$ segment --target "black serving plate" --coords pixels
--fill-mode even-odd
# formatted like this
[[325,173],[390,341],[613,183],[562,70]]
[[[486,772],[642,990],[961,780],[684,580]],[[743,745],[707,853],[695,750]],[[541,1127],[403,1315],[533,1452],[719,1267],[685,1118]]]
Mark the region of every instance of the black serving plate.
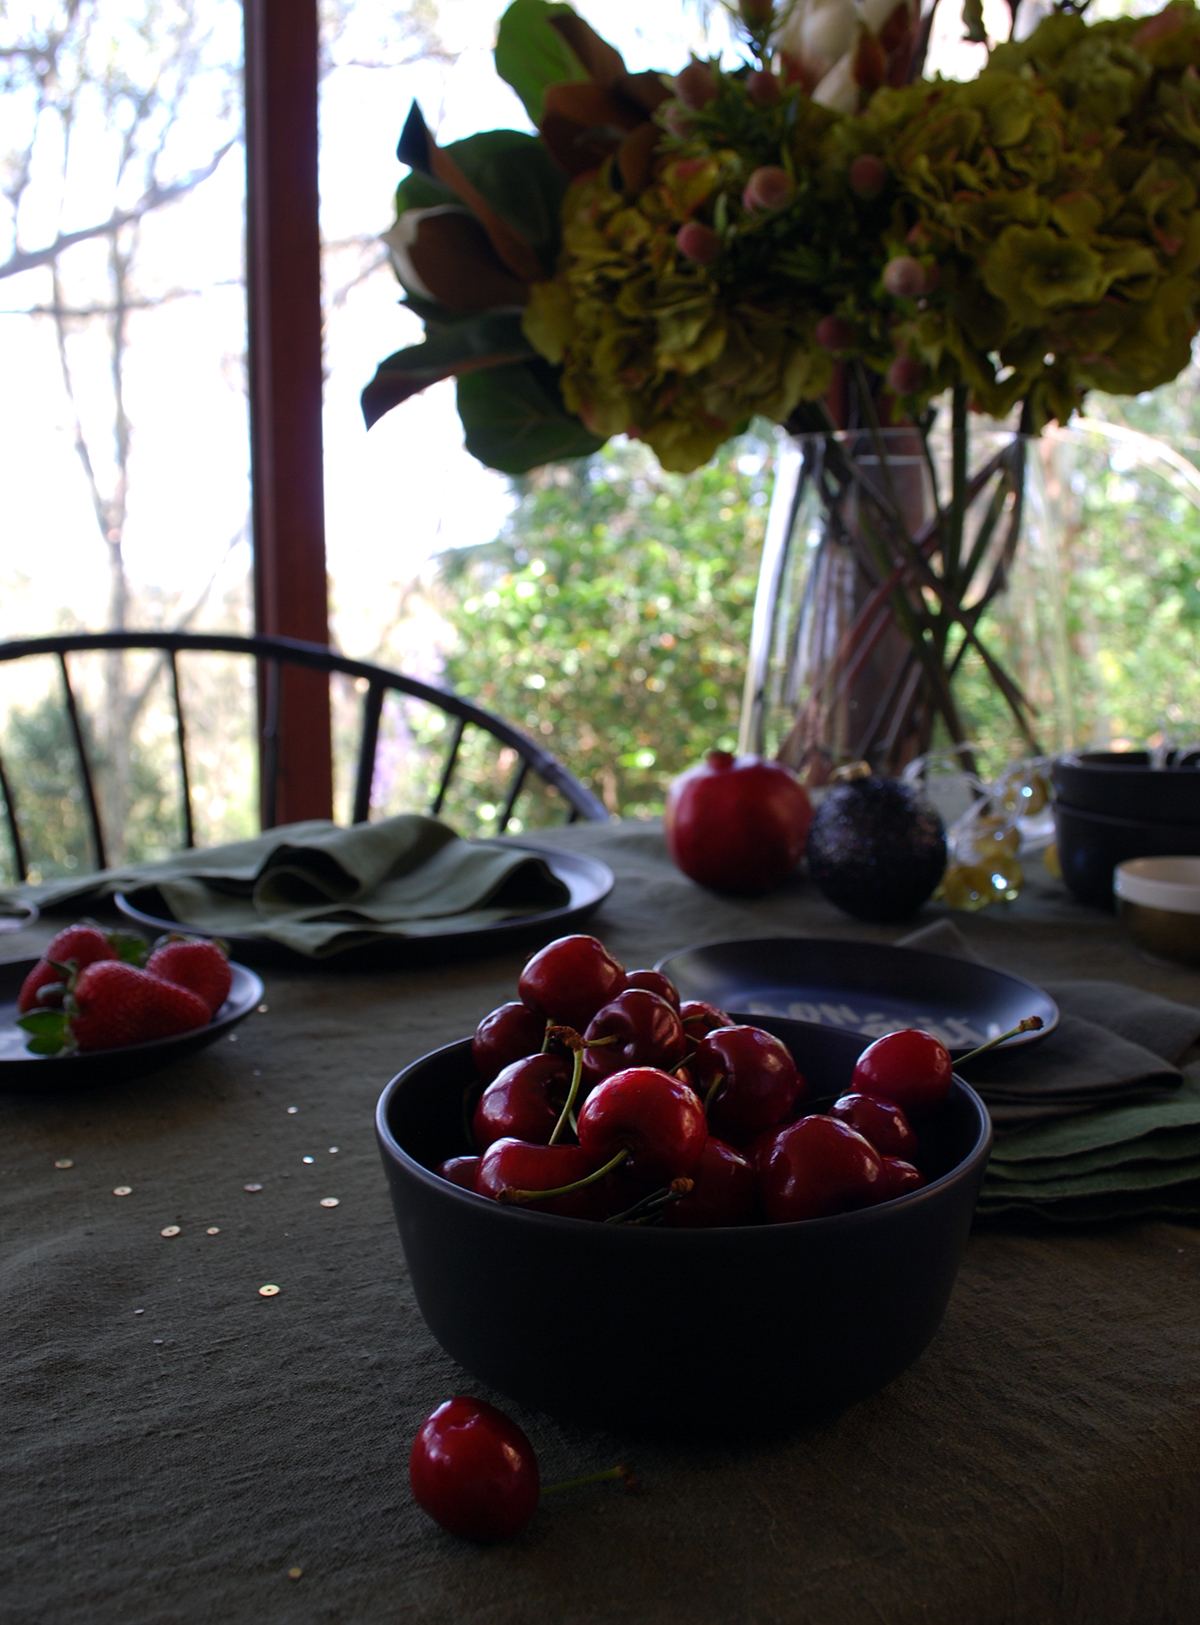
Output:
[[656,968],[669,976],[685,999],[702,999],[757,1024],[766,1015],[811,1022],[877,1037],[901,1027],[918,1027],[937,1036],[954,1055],[962,1055],[1013,1027],[1027,1016],[1041,1016],[1043,1029],[1011,1039],[1006,1046],[1035,1041],[1058,1024],[1059,1012],[1055,1001],[1034,984],[967,958],[858,940],[799,937],[777,937],[716,942],[682,949],[660,960]]
[[[957,1077],[945,1104],[918,1125],[925,1188],[875,1207],[804,1222],[696,1229],[639,1228],[558,1217],[498,1204],[441,1179],[430,1170],[443,1158],[463,1151],[462,1100],[474,1077],[469,1038],[420,1058],[389,1082],[378,1103],[376,1131],[411,1281],[420,1310],[440,1345],[476,1377],[523,1403],[591,1425],[710,1442],[717,1437],[768,1435],[846,1405],[882,1387],[921,1355],[942,1320],[967,1238],[991,1143],[991,1124],[980,1097]],[[776,1020],[765,1023],[787,1043],[809,1083],[813,1110],[845,1090],[865,1039],[831,1028]]]
[[233,979],[228,999],[207,1026],[166,1039],[119,1048],[57,1056],[32,1056],[24,1047],[27,1034],[16,1025],[16,1001],[22,982],[38,960],[26,959],[0,963],[0,1092],[35,1092],[94,1086],[131,1080],[153,1073],[215,1042],[245,1018],[262,999],[263,984],[254,972],[239,964],[231,964]]
[[[568,902],[555,908],[471,929],[448,929],[437,934],[381,939],[317,959],[255,935],[221,935],[231,951],[257,964],[355,970],[394,967],[501,951],[526,942],[545,941],[573,930],[597,909],[614,887],[614,875],[607,865],[587,855],[540,846],[531,841],[505,842],[538,854],[569,891]],[[214,935],[172,917],[157,889],[149,887],[114,896],[117,910],[142,927],[159,932],[183,929],[197,936]]]

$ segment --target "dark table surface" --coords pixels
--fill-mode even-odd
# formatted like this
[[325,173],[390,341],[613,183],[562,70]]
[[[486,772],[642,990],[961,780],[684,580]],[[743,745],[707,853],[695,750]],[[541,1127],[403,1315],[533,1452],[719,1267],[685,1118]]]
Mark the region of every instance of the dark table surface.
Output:
[[[1132,1224],[1079,1233],[976,1232],[941,1329],[925,1356],[886,1390],[835,1419],[751,1448],[672,1448],[587,1433],[508,1406],[536,1443],[546,1482],[628,1459],[643,1486],[635,1496],[609,1486],[554,1497],[515,1542],[487,1549],[455,1542],[412,1504],[405,1471],[412,1435],[430,1408],[456,1392],[483,1392],[431,1339],[413,1302],[372,1134],[373,1107],[383,1083],[411,1058],[470,1031],[483,1013],[512,995],[522,951],[467,962],[374,974],[265,972],[267,1004],[230,1039],[160,1075],[77,1098],[0,1097],[4,1455],[0,1481],[0,1617],[6,1624],[414,1621],[800,1625],[1200,1621],[1200,1232],[1184,1225]],[[604,858],[618,882],[592,927],[630,967],[691,942],[781,932],[894,939],[902,931],[858,926],[800,884],[759,902],[714,899],[671,869],[656,825],[575,826],[546,838]],[[1104,977],[1200,1005],[1200,976],[1143,961],[1114,922],[1042,884],[1009,908],[955,919],[981,957],[1030,978]],[[0,941],[9,959],[36,951],[53,926]],[[680,1359],[704,1359],[680,1326]]]

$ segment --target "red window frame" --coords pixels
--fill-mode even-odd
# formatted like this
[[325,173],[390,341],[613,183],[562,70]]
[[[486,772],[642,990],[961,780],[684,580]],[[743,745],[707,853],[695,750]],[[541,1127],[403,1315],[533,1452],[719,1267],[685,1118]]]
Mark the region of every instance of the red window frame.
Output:
[[[317,0],[244,0],[246,191],[246,262],[255,620],[257,632],[328,644],[328,602],[325,552],[321,414],[323,377],[318,165],[318,79],[319,33]],[[263,825],[332,816],[332,749],[327,675],[293,668],[284,674],[278,725],[278,788],[274,807],[262,806]]]

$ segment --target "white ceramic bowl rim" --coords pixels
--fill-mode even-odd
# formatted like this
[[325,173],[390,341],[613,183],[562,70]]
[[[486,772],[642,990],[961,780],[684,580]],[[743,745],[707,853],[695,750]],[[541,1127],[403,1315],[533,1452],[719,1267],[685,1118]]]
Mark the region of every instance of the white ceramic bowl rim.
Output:
[[1128,902],[1169,912],[1200,915],[1200,856],[1181,856],[1148,857],[1129,860],[1117,867],[1114,876],[1114,891],[1116,896]]

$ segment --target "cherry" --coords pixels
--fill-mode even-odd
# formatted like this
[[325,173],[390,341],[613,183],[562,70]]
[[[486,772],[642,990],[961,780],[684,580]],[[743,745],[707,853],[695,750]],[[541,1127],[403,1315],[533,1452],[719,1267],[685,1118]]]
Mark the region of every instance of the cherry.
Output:
[[726,1226],[744,1224],[752,1218],[757,1204],[757,1177],[748,1157],[710,1135],[698,1161],[691,1171],[692,1191],[662,1208],[662,1221],[665,1226],[691,1228],[706,1226]]
[[519,1427],[493,1406],[461,1395],[438,1406],[422,1425],[413,1443],[409,1466],[410,1483],[417,1503],[439,1524],[457,1537],[479,1541],[494,1541],[514,1536],[529,1522],[537,1506],[540,1490],[539,1467],[531,1444]]
[[847,1123],[861,1134],[886,1158],[911,1158],[917,1147],[917,1138],[902,1110],[888,1101],[867,1094],[848,1093],[836,1101],[829,1109],[829,1115]]
[[770,1147],[760,1154],[759,1188],[769,1222],[777,1223],[821,1217],[869,1205],[886,1198],[884,1171],[879,1153],[856,1130],[828,1115],[811,1115],[779,1131]]
[[625,970],[595,937],[574,935],[557,939],[535,954],[527,963],[518,980],[518,991],[521,1001],[532,1010],[582,1032],[599,1009],[617,995],[625,986]]
[[899,1106],[909,1118],[915,1118],[941,1104],[947,1097],[951,1085],[952,1061],[947,1048],[930,1034],[918,1029],[902,1029],[878,1039],[859,1055],[851,1080],[851,1091],[873,1096]]
[[476,1176],[480,1160],[478,1156],[461,1155],[447,1159],[437,1165],[435,1171],[440,1177],[469,1191],[474,1191]]
[[475,1067],[482,1082],[489,1083],[508,1065],[540,1050],[543,1042],[546,1023],[544,1017],[521,1002],[514,1001],[502,1005],[485,1016],[478,1025],[472,1043],[472,1054]]
[[909,1162],[896,1157],[884,1156],[882,1160],[884,1175],[884,1190],[879,1200],[890,1200],[923,1187],[926,1183],[925,1178],[916,1167]]
[[668,1002],[654,993],[641,988],[630,988],[619,994],[597,1012],[584,1033],[584,1073],[589,1085],[632,1065],[640,1065],[670,1070],[682,1062],[687,1043],[679,1016]]
[[622,1070],[598,1084],[585,1101],[578,1115],[579,1147],[596,1164],[606,1163],[623,1151],[628,1154],[630,1172],[638,1176],[666,1181],[689,1173],[700,1158],[708,1134],[704,1111],[694,1090],[666,1072],[645,1066]]
[[547,1053],[528,1056],[504,1068],[483,1093],[476,1108],[472,1125],[475,1142],[481,1152],[498,1139],[511,1138],[548,1145],[569,1090],[573,1071],[572,1061],[558,1054]]
[[710,1131],[737,1144],[772,1126],[790,1119],[797,1100],[807,1093],[807,1083],[798,1073],[793,1058],[784,1044],[772,1035],[752,1026],[729,1026],[712,1031],[698,1043],[692,1063],[699,1095],[705,1100]]
[[656,994],[667,1001],[677,1013],[680,1009],[680,996],[672,981],[662,973],[652,969],[637,969],[626,974],[626,989],[640,988]]
[[598,1179],[579,1188],[542,1198],[535,1197],[537,1192],[559,1192],[561,1187],[574,1185],[597,1172],[597,1160],[579,1146],[567,1145],[530,1144],[513,1138],[505,1138],[493,1142],[482,1155],[476,1177],[476,1193],[500,1200],[502,1192],[521,1192],[531,1198],[519,1204],[533,1206],[537,1211],[581,1219],[600,1219],[607,1216],[610,1204],[604,1181]]
[[734,1025],[731,1018],[712,1004],[701,1000],[689,1000],[681,1002],[680,1013],[686,1035],[694,1043],[716,1029]]

